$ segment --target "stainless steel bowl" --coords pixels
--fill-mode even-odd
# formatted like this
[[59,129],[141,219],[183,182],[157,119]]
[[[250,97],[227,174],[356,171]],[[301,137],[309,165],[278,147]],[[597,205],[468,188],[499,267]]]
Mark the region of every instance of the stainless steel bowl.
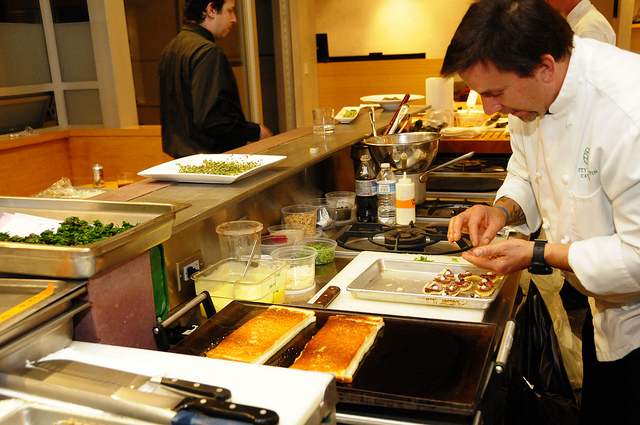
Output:
[[382,136],[377,136],[366,139],[363,141],[368,147],[372,157],[379,167],[383,163],[389,163],[393,171],[413,173],[425,172],[437,154],[440,137],[440,133],[434,132],[415,132],[413,133],[400,133]]

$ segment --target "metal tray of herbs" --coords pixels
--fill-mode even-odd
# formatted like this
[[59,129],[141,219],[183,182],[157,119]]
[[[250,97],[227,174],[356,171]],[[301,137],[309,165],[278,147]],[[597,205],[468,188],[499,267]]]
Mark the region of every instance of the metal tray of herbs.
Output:
[[124,220],[137,226],[101,241],[85,245],[73,246],[59,246],[9,242],[0,242],[0,273],[60,278],[82,279],[92,277],[105,270],[124,263],[134,257],[165,241],[171,236],[175,215],[175,206],[170,204],[121,202],[68,199],[0,197],[0,216],[4,213],[22,213],[42,217],[62,220],[74,216],[91,223],[95,220],[99,220],[104,224],[113,223],[120,226]]
[[470,265],[435,261],[431,262],[385,259],[378,259],[351,282],[346,288],[355,298],[395,302],[478,309],[487,309],[496,298],[504,281],[504,277],[500,277],[495,283],[496,289],[490,297],[484,298],[474,298],[476,281],[469,290],[461,292],[456,296],[436,295],[428,295],[422,292],[422,288],[445,269],[449,269],[456,275],[469,271],[475,275],[480,275],[486,271]]

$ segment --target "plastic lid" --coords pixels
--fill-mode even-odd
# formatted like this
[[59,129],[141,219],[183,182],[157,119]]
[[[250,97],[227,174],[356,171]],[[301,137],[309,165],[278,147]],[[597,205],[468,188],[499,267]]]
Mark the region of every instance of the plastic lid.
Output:
[[263,224],[259,222],[255,221],[247,220],[241,220],[237,221],[231,221],[220,224],[216,228],[217,233],[226,236],[232,236],[253,234],[259,232],[263,229]]
[[363,161],[370,161],[371,159],[370,155],[368,154],[363,154],[360,156],[360,160]]
[[381,168],[390,168],[390,164],[388,163],[382,163],[381,166]]

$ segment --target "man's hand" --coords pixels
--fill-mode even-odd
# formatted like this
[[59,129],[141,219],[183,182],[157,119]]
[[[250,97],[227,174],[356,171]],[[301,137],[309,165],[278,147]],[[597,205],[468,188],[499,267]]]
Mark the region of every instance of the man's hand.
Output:
[[266,127],[262,125],[260,125],[260,137],[259,135],[260,140],[264,139],[268,137],[272,137],[273,135],[273,133]]
[[530,265],[533,254],[533,242],[516,239],[512,239],[501,242],[471,249],[462,253],[462,257],[478,267],[488,270],[492,270],[501,275],[506,275],[526,268]]
[[483,205],[475,205],[456,216],[450,219],[447,236],[449,242],[452,243],[460,239],[463,233],[468,233],[472,242],[473,246],[488,245],[505,225],[506,221],[506,213],[500,208]]

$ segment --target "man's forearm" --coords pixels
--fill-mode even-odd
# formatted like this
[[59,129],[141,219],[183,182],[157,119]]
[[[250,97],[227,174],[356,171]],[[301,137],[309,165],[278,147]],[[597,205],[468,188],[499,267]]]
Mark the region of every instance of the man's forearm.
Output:
[[521,225],[526,223],[526,218],[524,213],[522,209],[519,204],[509,198],[503,197],[494,202],[494,206],[501,207],[506,209],[507,218],[506,219],[505,225],[512,226],[516,226]]

